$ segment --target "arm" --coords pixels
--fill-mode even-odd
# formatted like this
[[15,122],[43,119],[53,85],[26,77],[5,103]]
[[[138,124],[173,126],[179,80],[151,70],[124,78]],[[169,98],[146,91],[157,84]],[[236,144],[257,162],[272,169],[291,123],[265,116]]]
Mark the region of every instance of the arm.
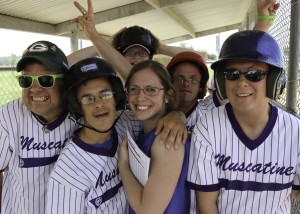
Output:
[[183,145],[186,141],[187,137],[186,118],[183,112],[179,111],[172,111],[165,116],[159,119],[159,120],[156,126],[156,133],[157,137],[156,137],[155,141],[159,141],[162,145],[165,141],[166,148],[169,148],[174,147],[176,150],[182,143]]
[[296,198],[299,202],[300,198],[300,190],[292,190],[292,193],[295,199]]
[[[157,50],[157,54],[161,54],[166,55],[172,57],[181,52],[186,51],[193,51],[193,50],[187,48],[171,46],[163,44],[160,44],[158,49]],[[195,52],[200,55],[205,60],[203,61],[207,61],[208,59],[207,53],[203,52],[200,52],[194,51]]]
[[[93,44],[95,48],[101,56],[112,64],[113,66],[118,72],[123,81],[124,80],[125,80],[128,74],[132,67],[132,65],[106,40],[99,34],[98,33],[95,27],[95,24],[93,11],[92,0],[88,0],[88,11],[83,16],[79,16],[78,18],[74,20],[74,22],[79,24],[82,28],[86,36],[90,39]],[[83,13],[85,10],[79,3],[75,1],[74,3],[78,10]]]
[[[280,5],[279,3],[276,3],[276,0],[257,0],[257,14],[260,16],[271,16],[276,15],[278,9]],[[253,30],[258,30],[267,32],[272,25],[274,20],[266,19],[268,20],[257,20],[255,27],[254,26]]]
[[150,213],[163,213],[167,207],[174,193],[181,171],[184,154],[184,147],[180,147],[178,150],[172,149],[168,150],[158,143],[153,143],[151,150],[151,161],[149,177],[146,184],[143,188],[134,177],[129,167],[128,158],[127,141],[123,141],[120,151],[119,162],[119,169],[127,198],[131,206],[137,214],[141,213],[145,214]]
[[218,196],[218,192],[201,192],[197,191],[196,193],[197,207],[197,213],[204,214],[218,214],[217,201]]
[[94,47],[95,46],[91,46],[84,48],[80,50],[74,52],[67,56],[68,62],[70,66],[81,60],[86,58],[98,56],[99,55],[97,51]]

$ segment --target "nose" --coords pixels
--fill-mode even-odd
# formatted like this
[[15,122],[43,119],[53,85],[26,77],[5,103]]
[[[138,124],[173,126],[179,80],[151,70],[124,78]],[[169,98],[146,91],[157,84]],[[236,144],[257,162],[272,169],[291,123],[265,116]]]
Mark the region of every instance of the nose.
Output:
[[95,107],[98,108],[102,108],[104,104],[103,105],[104,101],[99,97],[96,97],[94,104]]
[[41,90],[42,88],[37,81],[38,80],[33,80],[32,86],[29,88],[31,91]]

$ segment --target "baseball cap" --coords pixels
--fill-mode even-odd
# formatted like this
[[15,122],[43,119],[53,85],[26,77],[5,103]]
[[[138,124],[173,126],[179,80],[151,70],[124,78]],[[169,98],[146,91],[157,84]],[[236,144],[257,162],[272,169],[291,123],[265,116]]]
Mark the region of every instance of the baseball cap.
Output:
[[68,67],[68,63],[67,58],[63,51],[54,44],[48,41],[37,41],[29,46],[23,53],[21,60],[17,63],[17,70],[18,72],[24,69],[25,66],[28,61],[32,60],[36,60],[40,62],[49,69],[54,71],[63,72],[67,71]]

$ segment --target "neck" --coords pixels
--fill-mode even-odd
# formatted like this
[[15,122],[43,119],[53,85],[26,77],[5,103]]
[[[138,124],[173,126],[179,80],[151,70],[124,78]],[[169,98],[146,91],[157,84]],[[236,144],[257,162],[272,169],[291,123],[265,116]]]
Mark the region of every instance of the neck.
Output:
[[191,102],[181,102],[178,106],[178,110],[182,111],[185,115],[191,111],[198,102],[196,99],[195,101]]
[[153,117],[146,120],[143,120],[141,121],[143,126],[144,132],[145,134],[150,132],[151,131],[155,128],[158,121],[158,120],[166,115],[166,113],[167,112],[163,111],[158,114],[154,116]]
[[240,112],[233,110],[235,116],[240,126],[246,135],[252,140],[254,140],[258,138],[261,134],[265,128],[269,120],[271,109],[271,108],[268,102],[266,102],[263,106],[262,105],[258,111],[257,109],[252,112],[246,113]]
[[111,136],[112,131],[110,131],[106,133],[100,133],[89,129],[84,127],[80,130],[79,135],[80,140],[88,144],[98,144],[103,143],[109,140]]

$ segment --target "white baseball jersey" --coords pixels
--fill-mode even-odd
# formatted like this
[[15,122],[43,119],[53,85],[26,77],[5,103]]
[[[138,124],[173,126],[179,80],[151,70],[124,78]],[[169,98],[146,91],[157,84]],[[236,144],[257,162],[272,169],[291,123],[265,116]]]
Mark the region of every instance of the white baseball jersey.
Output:
[[219,196],[217,201],[219,213],[290,213],[290,198],[291,188],[300,189],[300,150],[299,146],[300,136],[300,120],[276,107],[272,106],[270,118],[265,128],[260,136],[255,140],[250,140],[242,130],[234,116],[231,105],[227,104],[206,113],[197,123],[193,131],[191,148],[190,153],[190,159],[187,185],[191,188],[197,191],[208,192],[219,191]]
[[189,132],[193,132],[192,131],[199,118],[206,112],[212,110],[212,109],[220,106],[220,104],[214,90],[214,93],[208,96],[203,99],[198,100],[198,102],[196,106],[191,110],[192,111],[185,116],[187,117],[186,122],[187,128]]
[[83,142],[77,137],[78,130],[64,149],[63,149],[55,166],[50,176],[47,194],[47,203],[46,214],[55,214],[59,213],[68,214],[78,214],[82,213],[95,214],[119,214],[128,213],[128,206],[119,173],[118,166],[118,159],[119,143],[121,143],[127,130],[132,133],[132,126],[136,121],[136,133],[139,126],[141,130],[140,122],[130,117],[126,110],[116,124],[110,140],[102,144],[94,145],[90,145]]
[[50,172],[54,165],[62,148],[68,140],[70,135],[79,127],[68,118],[67,112],[63,113],[57,120],[48,125],[48,134],[43,130],[43,126],[24,105],[21,99],[16,99],[0,107],[0,169],[4,171],[1,214],[43,214],[45,211],[45,192]]

